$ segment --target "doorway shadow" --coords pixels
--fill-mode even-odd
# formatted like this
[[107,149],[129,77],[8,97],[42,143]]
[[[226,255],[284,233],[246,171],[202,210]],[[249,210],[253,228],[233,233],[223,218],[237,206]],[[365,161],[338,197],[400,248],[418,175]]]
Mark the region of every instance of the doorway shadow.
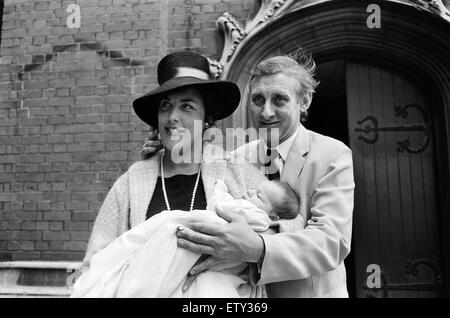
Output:
[[[350,147],[348,130],[347,103],[345,81],[345,60],[336,60],[317,65],[317,78],[320,83],[313,97],[312,103],[308,111],[308,119],[303,123],[306,128],[316,132],[339,140],[349,147]],[[347,273],[347,286],[350,298],[356,297],[356,284],[355,259],[353,244],[352,238],[351,251],[344,261]]]

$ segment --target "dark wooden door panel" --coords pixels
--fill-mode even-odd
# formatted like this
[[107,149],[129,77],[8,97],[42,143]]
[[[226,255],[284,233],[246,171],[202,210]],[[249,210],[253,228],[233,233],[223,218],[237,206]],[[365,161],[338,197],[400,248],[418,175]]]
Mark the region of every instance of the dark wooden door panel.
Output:
[[[346,75],[348,119],[350,144],[353,152],[356,185],[355,194],[354,227],[355,262],[357,296],[422,297],[436,296],[436,292],[426,290],[436,279],[435,274],[440,271],[439,238],[438,214],[433,159],[434,152],[429,119],[431,110],[420,88],[399,74],[376,66],[346,61]],[[378,264],[383,272],[384,284],[390,286],[384,293],[366,288],[366,269],[369,264]],[[408,263],[416,260],[426,260],[418,263],[418,272],[407,271],[405,267]]]

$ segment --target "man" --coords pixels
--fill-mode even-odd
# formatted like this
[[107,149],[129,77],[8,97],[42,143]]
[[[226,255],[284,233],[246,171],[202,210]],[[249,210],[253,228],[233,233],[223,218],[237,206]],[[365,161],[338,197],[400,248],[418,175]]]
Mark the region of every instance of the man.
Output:
[[[278,178],[289,183],[297,192],[301,199],[300,215],[307,221],[305,228],[294,233],[280,233],[273,235],[258,235],[249,227],[243,219],[225,211],[216,211],[219,215],[229,222],[226,226],[203,223],[196,223],[177,232],[179,246],[208,255],[213,256],[194,267],[191,271],[193,278],[189,278],[185,286],[188,287],[197,274],[209,268],[218,262],[229,261],[245,261],[251,264],[251,278],[255,284],[266,284],[268,297],[348,297],[346,285],[346,274],[343,261],[350,251],[354,186],[351,150],[339,141],[307,130],[301,123],[301,118],[305,117],[312,100],[312,95],[317,84],[314,80],[313,74],[315,66],[312,60],[300,64],[291,58],[283,56],[278,56],[259,63],[250,81],[250,112],[255,128],[267,128],[268,134],[259,140],[245,145],[236,151],[241,157],[256,152],[270,153],[271,167],[278,168],[267,173],[269,178]],[[279,134],[279,141],[273,138]]]

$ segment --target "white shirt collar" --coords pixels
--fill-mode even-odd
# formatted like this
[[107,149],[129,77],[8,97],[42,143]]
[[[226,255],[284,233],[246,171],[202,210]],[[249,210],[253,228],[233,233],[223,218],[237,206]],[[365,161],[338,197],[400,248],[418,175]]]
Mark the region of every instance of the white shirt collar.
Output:
[[[283,160],[285,162],[287,158],[288,153],[292,146],[299,131],[300,127],[300,124],[294,134],[293,134],[287,139],[277,146],[274,148],[276,149]],[[265,142],[263,142],[265,152],[267,150],[267,146]]]

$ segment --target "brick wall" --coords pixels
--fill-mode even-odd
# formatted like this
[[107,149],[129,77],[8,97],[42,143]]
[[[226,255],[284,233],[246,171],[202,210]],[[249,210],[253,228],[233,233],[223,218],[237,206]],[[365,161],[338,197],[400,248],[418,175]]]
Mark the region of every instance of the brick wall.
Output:
[[[230,11],[242,22],[253,14],[256,8],[256,1],[163,0],[159,1],[131,0],[95,0],[61,1],[7,0],[4,4],[0,57],[0,260],[81,260],[98,210],[108,190],[116,178],[128,168],[131,163],[139,159],[139,151],[148,129],[134,114],[131,107],[131,100],[156,86],[156,65],[160,58],[169,52],[180,49],[193,49],[211,57],[218,58],[221,52],[223,35],[216,30],[215,21],[222,12]],[[81,28],[67,28],[68,7],[73,2],[81,7]]]

